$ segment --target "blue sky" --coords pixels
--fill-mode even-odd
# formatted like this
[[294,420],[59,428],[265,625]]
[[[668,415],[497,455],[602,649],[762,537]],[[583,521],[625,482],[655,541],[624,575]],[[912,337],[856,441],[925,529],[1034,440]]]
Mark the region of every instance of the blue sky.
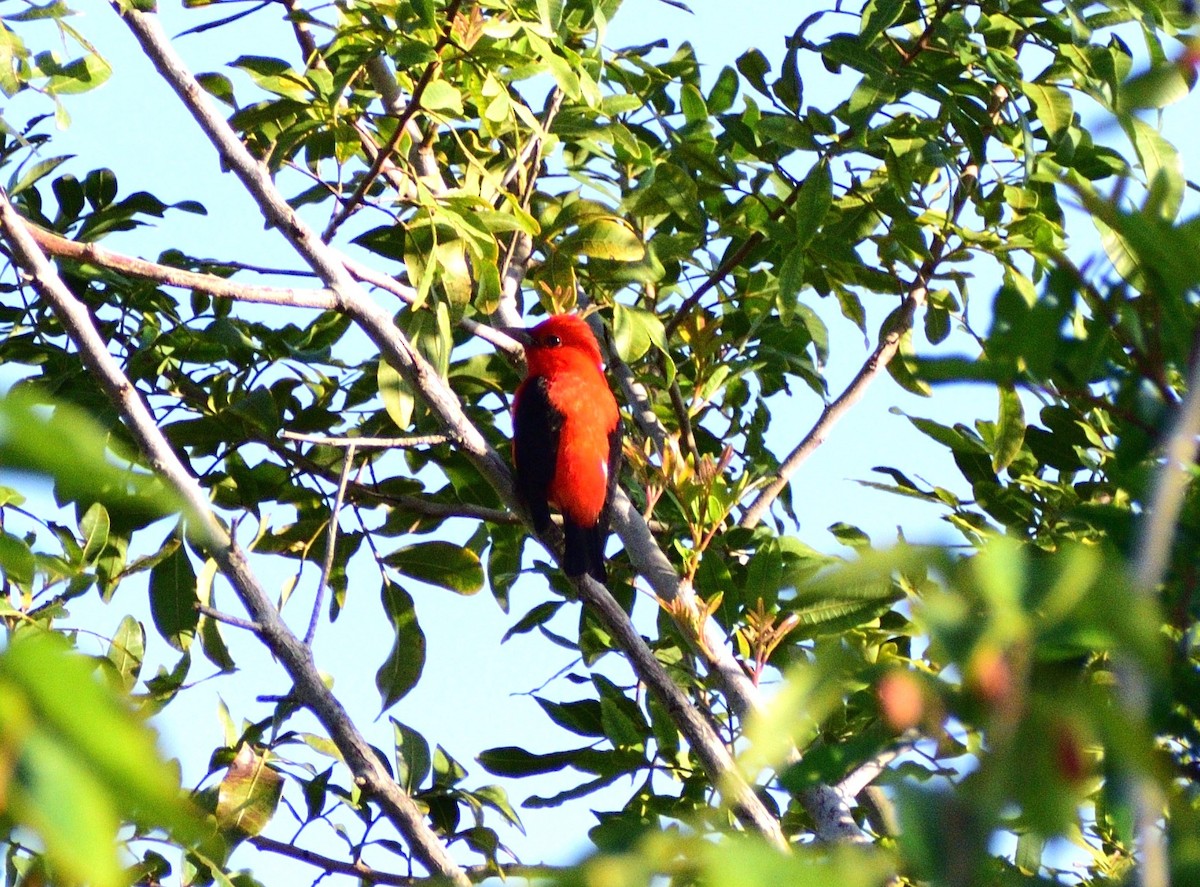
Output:
[[[273,266],[297,267],[297,261],[277,234],[265,231],[255,208],[234,177],[220,172],[216,157],[167,87],[159,80],[106,3],[84,0],[77,26],[115,66],[112,80],[96,93],[67,99],[73,126],[54,140],[54,153],[79,153],[74,173],[105,165],[115,170],[123,193],[145,189],[169,202],[198,198],[209,208],[207,218],[170,213],[159,225],[106,241],[112,248],[153,258],[164,248]],[[529,607],[549,596],[536,578],[522,582],[515,593],[511,615],[502,614],[486,592],[465,599],[437,589],[412,588],[429,645],[423,683],[389,712],[443,746],[472,772],[467,784],[495,782],[471,759],[489,746],[524,745],[538,752],[562,747],[571,740],[550,724],[530,697],[518,695],[536,688],[572,661],[568,653],[532,635],[498,645],[503,632]],[[825,527],[837,521],[856,523],[882,545],[894,538],[898,523],[913,541],[954,540],[932,508],[861,487],[874,465],[892,465],[952,488],[960,486],[951,458],[888,408],[959,422],[994,415],[997,394],[986,386],[938,390],[931,400],[906,395],[884,376],[796,477],[794,495],[804,541],[827,551],[838,547]],[[758,47],[778,66],[786,39],[812,7],[761,0],[743,0],[735,5],[696,1],[692,15],[657,0],[628,0],[611,27],[606,44],[614,47],[666,37],[672,45],[692,41],[704,66],[705,84],[749,47]],[[317,663],[331,674],[341,698],[378,747],[391,748],[391,730],[386,718],[375,720],[380,706],[372,677],[391,645],[391,631],[379,615],[376,583],[366,578],[337,623],[321,627],[316,646]],[[198,780],[209,749],[221,741],[217,693],[236,714],[259,718],[268,712],[253,696],[286,690],[283,673],[256,644],[234,642],[241,675],[197,686],[158,720],[166,749],[186,761],[185,781]],[[583,804],[553,810],[523,812],[529,836],[505,832],[505,840],[527,861],[566,862],[581,853],[594,818]],[[262,54],[277,35],[287,41],[287,28],[272,9],[243,26],[183,38],[176,44],[194,71],[216,70],[240,54]],[[834,348],[827,374],[835,395],[854,376],[871,345],[827,304],[817,306],[831,327]],[[310,883],[313,868],[246,849],[234,858],[269,884]],[[778,428],[770,444],[782,455],[799,439],[821,412],[821,401],[804,389],[785,408],[795,417],[792,426]],[[74,619],[112,629],[127,608],[150,620],[130,587],[109,608],[79,607]],[[317,573],[307,572],[289,610],[295,626],[303,624]],[[162,17],[169,33],[176,34],[198,23],[198,13],[164,5]],[[512,800],[565,787],[563,782],[508,782]],[[818,63],[803,70],[809,92],[833,80]],[[619,805],[628,786],[620,785],[590,806]],[[648,626],[655,617],[655,605],[643,597],[636,615]],[[560,700],[577,691],[560,680],[545,692]],[[272,836],[287,840],[292,831],[282,810]],[[980,306],[988,302],[995,285],[983,280],[975,292]],[[872,330],[893,305],[870,305]],[[337,844],[324,837],[313,845],[337,856]],[[278,589],[286,576],[265,574],[268,589]],[[12,120],[22,119],[16,104],[5,111]],[[620,663],[608,663],[614,674],[624,674]],[[848,79],[830,88],[849,90]]]

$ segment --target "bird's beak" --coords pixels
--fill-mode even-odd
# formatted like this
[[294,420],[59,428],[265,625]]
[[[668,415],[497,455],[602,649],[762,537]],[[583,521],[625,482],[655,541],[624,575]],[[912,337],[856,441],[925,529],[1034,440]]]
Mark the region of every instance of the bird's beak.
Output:
[[523,346],[527,347],[532,344],[530,333],[526,328],[510,326],[497,326],[496,330],[508,336]]

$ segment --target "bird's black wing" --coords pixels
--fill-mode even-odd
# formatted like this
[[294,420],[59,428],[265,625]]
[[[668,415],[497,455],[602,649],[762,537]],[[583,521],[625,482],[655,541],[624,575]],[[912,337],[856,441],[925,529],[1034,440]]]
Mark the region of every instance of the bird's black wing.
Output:
[[548,504],[548,490],[554,476],[558,454],[562,417],[549,401],[547,380],[542,376],[528,378],[518,390],[514,410],[514,455],[517,491],[533,519],[537,533],[543,533],[551,524]]

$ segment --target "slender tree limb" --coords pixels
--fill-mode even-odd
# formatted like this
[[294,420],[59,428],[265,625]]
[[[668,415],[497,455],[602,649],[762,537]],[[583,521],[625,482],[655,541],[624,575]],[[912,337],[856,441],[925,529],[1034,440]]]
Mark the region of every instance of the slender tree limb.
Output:
[[635,672],[671,713],[672,719],[686,736],[709,774],[743,824],[758,831],[782,850],[789,846],[776,819],[768,812],[752,789],[740,776],[732,756],[708,719],[704,717],[679,686],[672,681],[629,620],[627,614],[601,584],[586,576],[575,583],[581,597],[613,633],[618,644],[630,659]]
[[[412,144],[409,154],[409,161],[413,166],[421,182],[436,196],[444,194],[448,189],[432,147],[423,136],[415,121],[410,116],[405,127]],[[367,61],[366,67],[368,78],[379,93],[386,113],[399,119],[403,118],[406,106],[400,87],[383,57],[376,56]]]
[[[454,444],[467,456],[505,502],[517,504],[512,476],[505,461],[490,446],[463,412],[457,398],[427,361],[396,328],[389,313],[376,304],[349,275],[346,258],[328,246],[288,205],[261,164],[255,161],[191,75],[153,17],[130,8],[117,9],[162,77],[169,83],[217,149],[226,165],[242,182],[269,223],[279,229],[298,253],[337,296],[341,310],[345,310],[376,344],[383,355],[422,396]],[[613,634],[632,646],[626,652],[644,683],[664,689],[673,686],[686,706],[690,706],[621,609],[601,585],[592,597],[608,601],[602,612],[618,622]],[[735,767],[708,773],[714,785],[720,786],[741,816],[756,828],[768,828],[767,837],[781,843],[779,827],[758,798],[738,776]],[[720,739],[693,707],[692,716],[676,722],[704,763],[713,764],[729,759],[726,749],[709,747]],[[309,655],[297,638],[287,635],[299,648],[299,655]],[[252,615],[264,621],[260,614],[248,606]],[[644,535],[654,544],[647,528]],[[456,866],[453,877],[462,875]],[[643,529],[646,523],[636,516]]]
[[[502,326],[519,326],[521,321],[520,290],[527,274],[533,251],[533,237],[524,231],[513,231],[500,264],[501,292],[500,299],[492,320]],[[505,189],[527,162],[528,171],[521,194],[520,204],[523,209],[527,209],[536,186],[541,164],[543,137],[540,132],[532,136],[501,178],[500,189]],[[548,98],[541,119],[542,132],[548,132],[561,106],[564,94],[560,88],[555,88]],[[496,195],[496,206],[502,201],[503,195]]]
[[[416,289],[387,274],[345,255],[340,255],[339,259],[354,280],[379,288],[395,296],[410,305],[416,303]],[[524,360],[523,346],[506,334],[485,324],[464,317],[458,324],[467,332],[492,344],[514,360]]]
[[371,186],[378,177],[413,120],[413,116],[419,110],[421,97],[441,67],[441,52],[452,41],[454,21],[463,0],[452,0],[446,11],[446,21],[441,35],[433,50],[435,57],[427,66],[413,89],[412,93],[402,112],[395,130],[351,195],[328,225],[322,235],[322,240],[329,242],[337,230],[356,209]]
[[[247,842],[262,851],[274,853],[307,863],[329,874],[343,874],[358,878],[362,883],[400,887],[435,887],[432,879],[375,870],[361,861],[350,862],[336,859],[284,842],[259,835],[248,838]],[[500,865],[500,878],[537,879],[554,876],[564,870],[556,866],[520,864]],[[496,867],[485,865],[465,867],[466,876],[474,883],[497,877]]]
[[[544,135],[536,132],[525,144],[507,168],[500,181],[500,189],[507,188],[516,178],[522,168],[528,164],[531,170],[535,170],[540,163],[540,158],[544,145]],[[554,120],[561,108],[565,95],[561,88],[557,87],[551,93],[542,114],[541,124],[543,133],[549,133]]]
[[355,444],[351,443],[347,448],[343,460],[343,465],[329,520],[327,546],[308,627],[304,637],[304,644],[311,648],[323,607],[325,592],[327,588],[335,557],[338,532],[338,521],[357,450]]
[[117,410],[152,469],[173,487],[186,504],[188,527],[194,542],[214,558],[259,629],[258,634],[291,676],[298,698],[313,712],[338,747],[357,784],[379,804],[384,814],[407,840],[414,855],[432,872],[463,886],[470,881],[429,826],[415,802],[391,779],[378,757],[324,683],[309,651],[287,626],[248,565],[244,555],[219,522],[203,490],[176,455],[94,325],[87,307],[76,299],[43,254],[25,224],[0,189],[0,231],[12,250],[14,261],[58,317],[86,365]]
[[40,248],[49,255],[104,267],[130,276],[154,281],[160,284],[194,290],[216,297],[256,303],[325,310],[336,310],[337,302],[334,293],[328,289],[301,289],[260,286],[238,283],[215,275],[193,272],[120,254],[92,243],[85,243],[69,239],[28,223],[27,228]]
[[[826,439],[831,430],[863,396],[871,384],[887,366],[898,352],[903,339],[911,331],[916,313],[925,303],[930,282],[944,256],[950,235],[943,229],[936,234],[930,246],[929,254],[918,271],[901,305],[901,310],[894,315],[891,326],[881,337],[879,343],[850,383],[837,398],[825,406],[816,423],[784,460],[776,474],[749,505],[737,525],[752,528],[761,522],[769,508],[788,485],[793,474],[816,450]],[[963,169],[948,220],[957,219],[977,180],[979,167],[972,162]]]
[[[1163,453],[1164,457],[1155,475],[1147,507],[1139,523],[1132,565],[1134,593],[1144,601],[1157,605],[1159,587],[1168,572],[1179,517],[1191,479],[1200,429],[1200,354],[1194,353],[1188,378],[1186,395],[1175,413]],[[1166,803],[1163,791],[1151,773],[1134,776],[1135,826],[1140,845],[1142,865],[1134,870],[1134,882],[1142,887],[1169,887],[1170,882],[1166,831],[1158,825]],[[1146,670],[1126,656],[1117,662],[1118,687],[1126,716],[1143,723],[1150,717],[1151,689]]]
[[[728,275],[741,266],[749,254],[765,240],[766,234],[761,230],[756,230],[710,274],[706,280],[681,303],[665,326],[665,338],[669,340],[671,336],[705,295]],[[770,219],[776,220],[786,213],[799,197],[800,187],[796,186],[784,201],[770,213]]]
[[284,431],[280,432],[280,438],[336,447],[361,448],[413,448],[447,443],[448,439],[445,435],[417,435],[385,438],[379,437],[339,437]]
[[[277,0],[285,9],[306,66],[317,69],[328,70],[327,65],[317,46],[309,21],[302,14],[295,0]],[[398,193],[407,198],[415,196],[415,187],[405,172],[394,164],[389,158],[385,158],[380,173]],[[379,146],[371,132],[361,119],[354,119],[351,124],[357,135],[361,146],[370,163],[374,164],[381,153]],[[411,129],[416,130],[416,139],[421,136],[413,123]]]
[[196,608],[199,613],[222,623],[258,634],[262,631],[261,626],[256,623],[232,615],[203,604],[197,604]]

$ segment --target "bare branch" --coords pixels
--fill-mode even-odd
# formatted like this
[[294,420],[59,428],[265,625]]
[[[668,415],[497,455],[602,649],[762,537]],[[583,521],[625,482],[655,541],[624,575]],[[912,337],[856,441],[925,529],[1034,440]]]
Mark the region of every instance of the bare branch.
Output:
[[[248,838],[247,842],[262,851],[274,853],[307,863],[329,874],[343,874],[358,878],[362,883],[400,887],[436,887],[433,879],[380,871],[373,869],[361,861],[350,862],[336,859],[287,843],[259,835]],[[546,865],[534,865],[514,863],[499,865],[500,876],[504,878],[533,879],[552,877],[563,870],[558,867]],[[472,882],[479,882],[497,877],[496,867],[488,865],[466,867],[465,872]]]
[[[918,271],[897,313],[893,315],[891,327],[882,337],[878,345],[843,392],[833,401],[826,405],[816,423],[785,459],[776,474],[749,505],[739,522],[740,527],[753,527],[760,523],[770,507],[787,486],[793,474],[825,440],[833,427],[860,400],[876,377],[885,369],[898,352],[903,339],[911,331],[916,313],[925,303],[929,284],[944,255],[949,236],[943,229],[935,235],[930,246],[929,254]],[[977,180],[979,167],[971,162],[962,171],[948,222],[957,218]]]
[[600,583],[585,575],[575,583],[581,597],[603,621],[630,660],[635,672],[671,713],[672,720],[678,725],[703,763],[705,769],[743,824],[758,831],[781,849],[788,849],[788,844],[777,821],[766,809],[751,787],[741,778],[731,755],[709,720],[701,714],[677,684],[672,681],[641,636],[637,633],[624,610]]
[[[328,70],[328,66],[321,55],[313,36],[309,21],[301,14],[295,0],[277,0],[286,10],[306,66],[322,70]],[[381,174],[397,192],[406,197],[411,197],[415,192],[415,188],[409,176],[385,156],[382,163]],[[371,132],[361,119],[354,119],[351,124],[355,131],[365,155],[372,164],[376,162],[382,153]],[[419,140],[419,133],[414,124],[410,126],[416,133],[416,139]]]
[[258,634],[262,632],[261,626],[256,623],[232,615],[203,604],[197,604],[196,608],[198,612],[217,621]]
[[344,456],[341,474],[329,520],[326,551],[318,584],[309,624],[304,637],[305,646],[311,647],[316,631],[324,601],[324,596],[332,570],[335,557],[338,529],[338,520],[353,466],[357,448],[352,442],[348,447]]
[[[409,154],[409,161],[413,166],[421,182],[435,196],[444,194],[448,189],[431,146],[427,143],[415,121],[410,117],[405,127],[412,144]],[[379,93],[386,113],[397,118],[403,118],[406,105],[402,93],[396,80],[384,59],[376,55],[366,63],[367,74],[372,84]]]
[[[503,326],[519,326],[521,320],[520,289],[526,277],[532,255],[533,238],[525,231],[513,231],[500,265],[501,291],[499,303],[492,319]],[[513,180],[524,165],[528,163],[528,171],[521,194],[520,204],[523,209],[527,209],[535,189],[540,169],[544,141],[543,134],[548,132],[561,106],[564,94],[560,88],[555,88],[548,98],[541,120],[542,132],[534,134],[515,158],[502,178],[499,187],[503,191]],[[497,206],[503,200],[503,195],[496,195]]]
[[329,446],[355,448],[413,448],[445,443],[450,439],[444,435],[418,435],[386,438],[374,437],[337,437],[285,431],[280,432],[281,438]]
[[[752,233],[743,244],[727,257],[692,294],[685,299],[665,326],[665,336],[668,340],[676,329],[686,320],[687,316],[697,305],[702,297],[742,264],[749,254],[765,240],[766,234],[761,228]],[[776,220],[786,213],[799,197],[800,187],[795,187],[784,201],[770,213],[770,220]]]
[[334,310],[337,306],[336,297],[330,289],[301,289],[260,286],[237,283],[215,275],[193,272],[120,254],[91,243],[83,243],[69,239],[30,224],[26,226],[35,241],[47,254],[104,267],[131,276],[154,281],[164,285],[194,290],[216,297],[256,303],[325,310]]
[[401,113],[399,121],[389,141],[378,154],[350,197],[330,222],[321,236],[323,241],[329,242],[338,229],[358,207],[366,193],[379,175],[408,128],[413,116],[420,109],[420,100],[425,90],[433,80],[441,65],[440,53],[452,40],[454,20],[463,0],[452,0],[446,11],[447,20],[440,37],[434,48],[435,59],[429,63],[413,88],[412,95]]
[[[189,532],[194,542],[214,558],[257,626],[259,635],[291,676],[297,695],[328,731],[361,788],[378,802],[384,814],[408,841],[413,853],[429,870],[463,886],[470,881],[426,822],[416,803],[391,779],[378,757],[324,683],[309,651],[286,625],[248,565],[244,555],[216,518],[207,496],[176,455],[94,325],[86,306],[76,299],[43,254],[25,224],[0,189],[0,231],[11,248],[15,262],[55,313],[79,351],[82,359],[122,417],[152,469],[166,479],[187,504]],[[156,25],[151,29],[165,43]]]

